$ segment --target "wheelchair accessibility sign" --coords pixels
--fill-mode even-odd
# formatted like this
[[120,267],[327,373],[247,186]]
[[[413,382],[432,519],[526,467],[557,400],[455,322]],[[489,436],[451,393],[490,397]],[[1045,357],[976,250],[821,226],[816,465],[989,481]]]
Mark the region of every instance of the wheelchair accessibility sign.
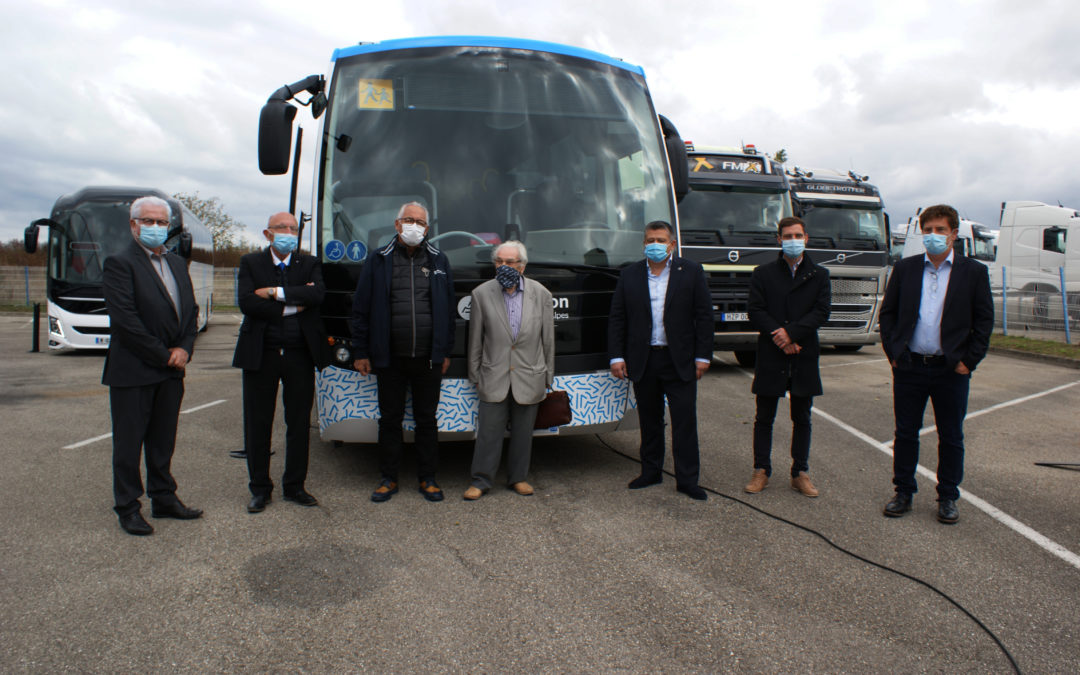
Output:
[[324,254],[327,260],[334,262],[340,261],[346,255],[346,246],[340,241],[335,239],[328,242],[327,243],[324,248]]

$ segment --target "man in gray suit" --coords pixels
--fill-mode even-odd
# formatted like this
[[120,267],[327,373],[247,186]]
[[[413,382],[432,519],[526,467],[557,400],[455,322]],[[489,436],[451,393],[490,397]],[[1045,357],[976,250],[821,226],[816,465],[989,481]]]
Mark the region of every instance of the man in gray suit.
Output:
[[470,380],[477,385],[479,406],[471,485],[464,493],[465,500],[476,500],[490,489],[501,458],[503,441],[508,419],[510,426],[507,478],[508,486],[522,496],[533,495],[533,489],[525,480],[529,468],[533,427],[538,407],[554,377],[554,313],[551,293],[542,285],[523,276],[528,253],[520,241],[510,241],[494,248],[492,258],[496,268],[496,278],[479,285],[472,293],[469,324],[468,372]]

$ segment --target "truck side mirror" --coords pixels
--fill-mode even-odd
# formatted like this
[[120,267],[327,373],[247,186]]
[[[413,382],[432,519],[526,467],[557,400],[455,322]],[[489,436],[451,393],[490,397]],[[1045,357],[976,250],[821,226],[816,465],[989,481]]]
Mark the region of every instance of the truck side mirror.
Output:
[[295,107],[281,100],[269,100],[262,108],[260,114],[258,140],[258,155],[260,171],[266,175],[281,175],[287,173],[289,167],[293,122],[297,111]]
[[688,182],[688,158],[685,144],[675,126],[664,116],[660,114],[659,118],[665,142],[676,201],[680,202],[690,190]]

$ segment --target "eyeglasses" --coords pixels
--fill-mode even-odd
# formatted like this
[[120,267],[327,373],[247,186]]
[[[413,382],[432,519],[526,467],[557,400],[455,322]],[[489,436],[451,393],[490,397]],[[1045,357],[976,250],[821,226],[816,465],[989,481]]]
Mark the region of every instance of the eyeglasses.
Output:
[[143,225],[147,225],[168,226],[171,221],[164,219],[140,218],[134,218],[135,222]]
[[516,265],[522,262],[520,259],[509,259],[495,258],[493,262],[497,265]]
[[278,225],[280,226],[272,226],[267,228],[273,231],[280,231],[287,232],[293,234],[298,234],[299,230],[298,226]]
[[428,224],[426,220],[413,218],[414,217],[403,217],[398,219],[398,222],[405,224],[414,224],[418,225],[422,227],[427,227]]

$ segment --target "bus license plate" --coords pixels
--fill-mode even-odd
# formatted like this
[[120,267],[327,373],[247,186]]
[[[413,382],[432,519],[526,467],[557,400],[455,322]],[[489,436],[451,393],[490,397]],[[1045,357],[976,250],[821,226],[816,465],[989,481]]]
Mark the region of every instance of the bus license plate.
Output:
[[748,313],[742,312],[737,312],[735,313],[723,313],[721,316],[721,320],[727,322],[734,322],[739,321],[743,322],[748,321]]
[[99,345],[103,345],[107,346],[110,342],[110,335],[105,337],[95,337],[95,344]]

